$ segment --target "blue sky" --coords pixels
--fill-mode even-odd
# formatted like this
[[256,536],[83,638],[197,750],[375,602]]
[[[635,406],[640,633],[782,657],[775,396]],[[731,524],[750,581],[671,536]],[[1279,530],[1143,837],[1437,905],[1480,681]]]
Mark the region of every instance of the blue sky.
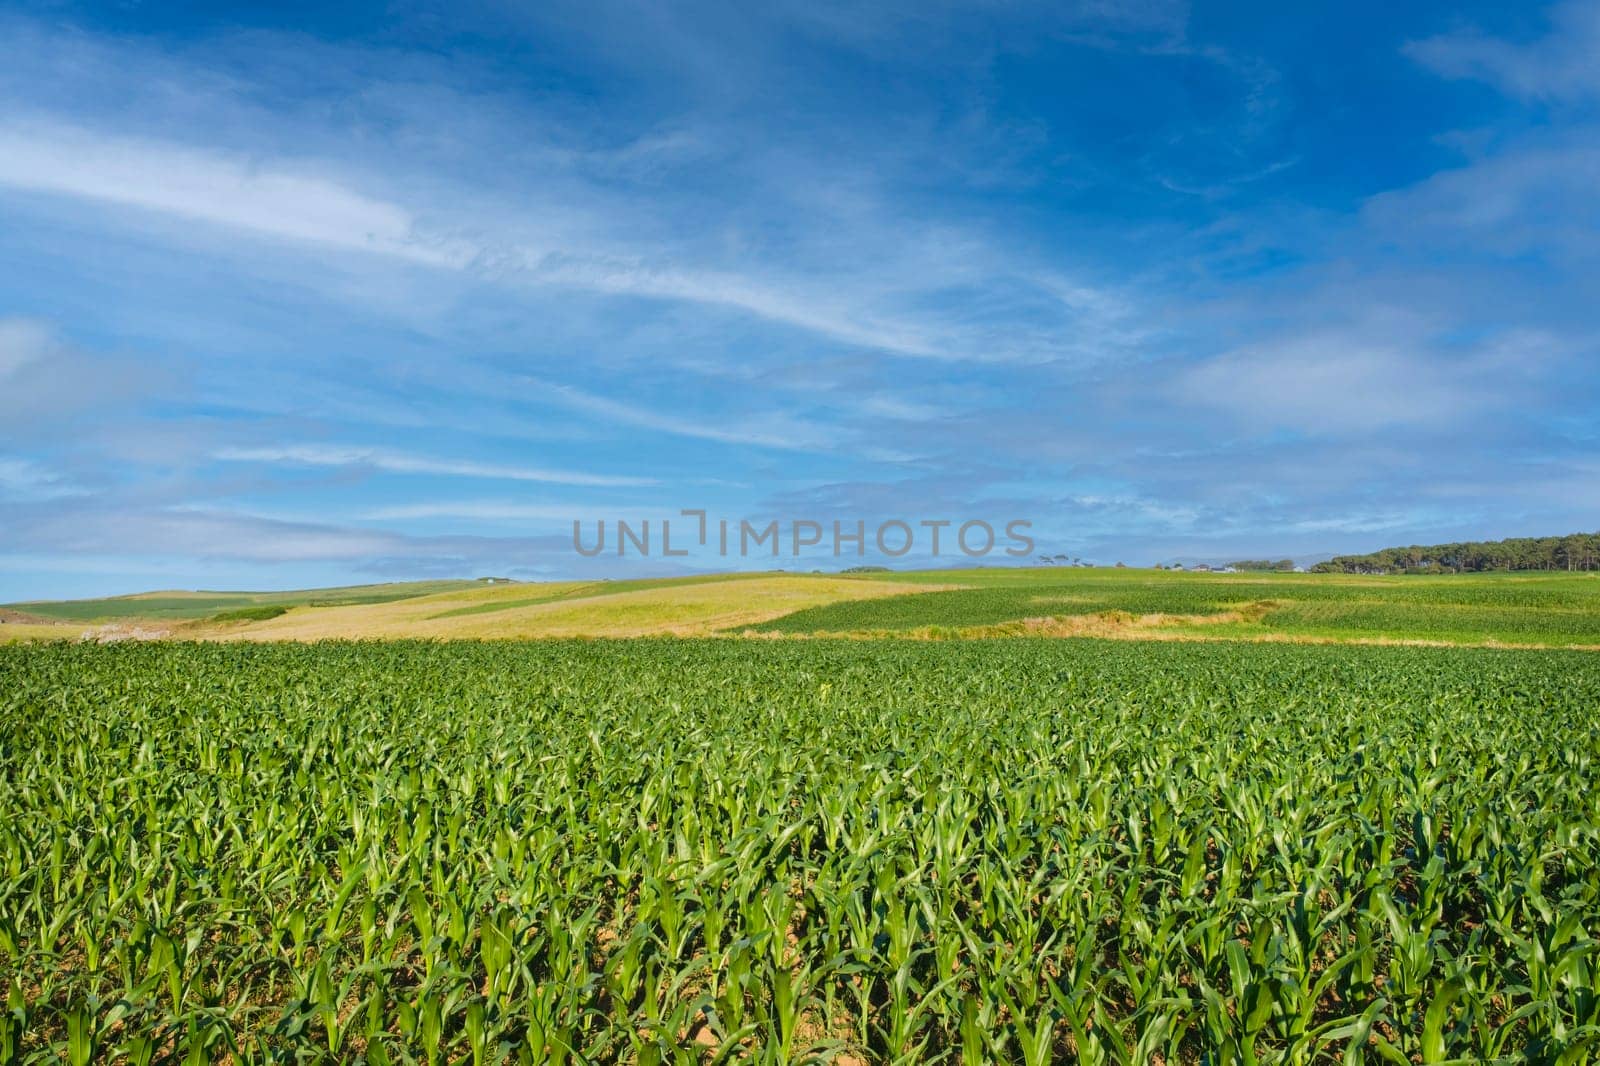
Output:
[[[571,551],[571,521],[656,518],[694,507],[735,520],[1029,519],[1039,548],[1107,562],[1366,551],[1383,545],[1600,528],[1600,63],[1600,4],[890,4],[586,3],[322,5],[9,4],[0,15],[0,600],[185,587],[273,587],[492,573],[529,578],[729,566],[718,558],[584,560]],[[747,565],[836,566],[819,557]]]

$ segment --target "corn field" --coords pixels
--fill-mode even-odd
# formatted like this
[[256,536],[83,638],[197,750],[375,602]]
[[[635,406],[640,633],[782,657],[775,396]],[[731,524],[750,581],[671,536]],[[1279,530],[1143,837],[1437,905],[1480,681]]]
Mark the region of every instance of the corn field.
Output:
[[1591,1061],[1600,1045],[1600,731],[1600,658],[1577,652],[1057,641],[889,642],[666,640],[548,644],[70,645],[0,647],[0,1062],[769,1063],[1206,1063]]

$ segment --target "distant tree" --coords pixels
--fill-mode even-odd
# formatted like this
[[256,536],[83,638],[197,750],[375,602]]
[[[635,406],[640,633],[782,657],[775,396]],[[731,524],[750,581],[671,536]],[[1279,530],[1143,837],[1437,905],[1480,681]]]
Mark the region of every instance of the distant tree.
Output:
[[1484,572],[1491,571],[1588,571],[1600,568],[1600,533],[1578,533],[1559,537],[1515,538],[1498,541],[1466,542],[1388,548],[1364,555],[1339,556],[1311,567],[1313,572],[1335,572],[1363,574]]

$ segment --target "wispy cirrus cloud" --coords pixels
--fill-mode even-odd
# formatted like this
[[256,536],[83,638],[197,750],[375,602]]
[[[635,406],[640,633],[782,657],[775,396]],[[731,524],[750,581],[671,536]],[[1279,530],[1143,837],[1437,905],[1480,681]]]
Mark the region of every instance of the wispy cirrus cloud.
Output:
[[572,386],[547,381],[531,380],[542,398],[593,417],[613,426],[640,428],[678,436],[727,444],[757,447],[782,451],[827,451],[839,446],[838,433],[820,425],[780,413],[754,418],[741,413],[730,416],[676,414],[595,394]]
[[[334,564],[336,573],[416,577],[455,576],[485,572],[531,577],[585,571],[602,573],[619,560],[585,560],[571,552],[571,529],[539,535],[421,534],[359,527],[344,523],[286,520],[240,509],[137,506],[76,499],[48,507],[37,503],[17,505],[12,521],[0,526],[0,573],[12,562],[61,568],[82,562],[87,573],[117,573],[94,565],[97,559],[117,560],[122,573],[132,565],[189,577],[199,569],[227,573],[229,566],[267,567],[253,572],[267,574],[298,565]],[[620,560],[623,567],[649,567],[651,560]]]
[[[1034,297],[1040,280],[1064,268],[949,211],[930,218],[899,196],[899,180],[937,166],[999,168],[1007,139],[981,121],[906,138],[866,138],[841,126],[837,145],[757,144],[736,153],[731,145],[751,139],[750,118],[679,100],[684,112],[630,123],[625,133],[561,107],[534,108],[429,52],[404,53],[266,34],[219,35],[206,63],[187,53],[12,19],[1,26],[14,42],[0,86],[19,100],[0,130],[0,185],[240,232],[321,252],[372,254],[497,285],[575,290],[747,316],[844,345],[918,359],[1041,362],[1087,359],[1117,334],[1083,305],[1052,307]],[[651,40],[657,57],[698,63],[728,49],[725,19],[734,18],[771,63],[741,64],[739,78],[785,80],[781,55],[805,18],[780,12],[658,12],[624,3],[610,40],[661,22],[666,37]],[[1087,30],[1181,32],[1184,5],[1073,5],[1054,13],[1019,9],[1002,20],[1006,38]],[[853,12],[847,22],[908,23],[939,36],[942,52],[961,51],[961,25],[984,20],[958,7],[914,15]],[[507,18],[507,33],[588,37],[588,23],[557,7]],[[1033,323],[1025,330],[981,322],[984,307],[1026,304]],[[315,85],[289,91],[272,77],[316,68]],[[897,49],[894,62],[920,67],[935,60],[919,48]],[[60,100],[93,95],[101,115],[63,108]],[[1086,272],[1069,283],[1081,295],[1098,287]],[[487,152],[499,161],[490,169],[470,165]],[[802,138],[828,138],[808,122]],[[352,159],[351,134],[364,151]]]
[[1568,3],[1534,13],[1411,6],[1386,16],[1243,24],[1169,0],[1131,3],[656,5],[630,0],[478,8],[451,13],[462,35],[441,49],[430,3],[395,12],[381,39],[267,6],[245,27],[223,9],[196,10],[156,26],[69,1],[46,18],[0,13],[0,492],[0,567],[15,587],[19,557],[58,559],[26,582],[46,593],[61,558],[162,558],[167,548],[251,577],[560,565],[511,524],[558,523],[576,497],[589,518],[621,501],[643,514],[672,491],[728,513],[1028,513],[1056,551],[1136,562],[1195,549],[1251,555],[1375,547],[1374,540],[1591,527],[1599,285],[1591,6]]
[[334,180],[275,161],[245,158],[210,149],[117,136],[47,120],[11,121],[0,124],[0,185],[174,216],[181,219],[249,231],[265,237],[396,257],[425,265],[461,269],[474,252],[469,246],[424,240],[413,215],[400,206],[362,194]]
[[[42,115],[0,122],[0,186],[248,233],[261,239],[332,251],[380,256],[414,266],[472,275],[492,284],[569,288],[604,294],[722,308],[852,345],[920,359],[1040,359],[1039,351],[1008,351],[937,318],[874,304],[872,289],[847,291],[817,283],[808,273],[766,263],[735,270],[696,264],[657,239],[634,240],[598,233],[557,233],[532,244],[513,234],[542,228],[529,216],[495,236],[477,221],[497,209],[485,202],[468,211],[412,205],[367,190],[324,160],[256,156],[184,142],[122,136]],[[471,193],[457,189],[447,199],[471,206]],[[604,202],[610,196],[598,187],[592,192]]]
[[284,445],[265,447],[229,447],[214,452],[213,458],[226,462],[363,469],[396,474],[429,475],[478,479],[540,482],[552,484],[598,487],[637,487],[659,484],[656,478],[616,475],[429,457],[377,448],[331,445]]
[[[602,512],[611,513],[616,511],[615,505],[599,506],[592,504],[544,504],[502,500],[446,500],[411,503],[376,508],[360,515],[363,519],[375,521],[400,521],[420,519],[462,519],[500,522],[507,521],[569,522]],[[636,512],[630,510],[629,517],[633,517]]]

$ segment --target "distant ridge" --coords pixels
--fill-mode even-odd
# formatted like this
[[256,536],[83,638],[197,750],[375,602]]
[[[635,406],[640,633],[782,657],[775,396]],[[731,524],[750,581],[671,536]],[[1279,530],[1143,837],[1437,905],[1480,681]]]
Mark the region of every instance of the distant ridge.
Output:
[[1575,533],[1562,536],[1505,539],[1497,541],[1472,541],[1420,546],[1394,547],[1362,555],[1337,556],[1310,568],[1315,572],[1373,574],[1400,573],[1440,573],[1502,571],[1587,571],[1600,569],[1600,533]]

